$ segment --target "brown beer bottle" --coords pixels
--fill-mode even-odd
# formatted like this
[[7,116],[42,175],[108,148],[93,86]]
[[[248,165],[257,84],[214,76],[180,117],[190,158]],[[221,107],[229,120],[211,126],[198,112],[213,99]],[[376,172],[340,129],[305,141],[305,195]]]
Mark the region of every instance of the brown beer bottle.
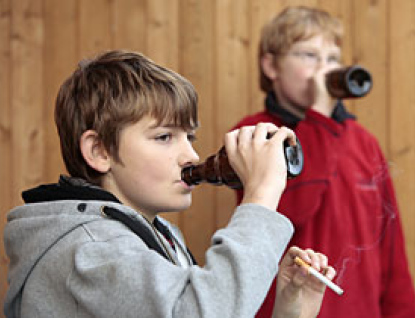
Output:
[[[227,154],[224,145],[217,153],[208,157],[203,163],[187,167],[182,170],[182,180],[191,185],[197,185],[203,182],[206,182],[215,185],[226,185],[231,188],[236,189],[242,189],[243,187],[242,183],[236,173],[231,166],[228,160]],[[287,166],[287,178],[293,178],[299,175],[303,169],[304,159],[301,145],[297,139],[295,146],[288,145],[288,141],[284,141],[284,154]],[[272,135],[266,137],[270,138]]]
[[336,69],[327,73],[326,76],[326,86],[328,91],[331,96],[337,98],[341,99],[350,98],[356,98],[365,96],[371,89],[373,84],[371,74],[363,67],[356,65],[346,67],[337,69]]

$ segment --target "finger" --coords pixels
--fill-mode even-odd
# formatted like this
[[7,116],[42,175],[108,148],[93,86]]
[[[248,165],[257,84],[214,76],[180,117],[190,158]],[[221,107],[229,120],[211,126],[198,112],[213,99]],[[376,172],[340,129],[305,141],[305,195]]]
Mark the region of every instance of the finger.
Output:
[[328,260],[327,256],[321,253],[316,253],[316,255],[318,259],[319,265],[320,263],[320,268],[323,269],[327,268],[328,266]]
[[328,265],[328,260],[327,256],[321,253],[317,253],[310,249],[307,249],[306,251],[311,260],[311,261],[310,265],[315,269],[331,280],[335,277],[336,273],[335,269],[332,267]]
[[277,132],[273,135],[272,140],[278,143],[280,143],[286,140],[288,140],[288,143],[293,146],[296,145],[296,136],[294,132],[290,129],[284,126],[282,127],[280,127]]
[[286,127],[282,127],[281,129],[286,132],[287,136],[286,140],[287,139],[290,145],[295,146],[297,142],[297,138],[294,132],[290,129]]
[[253,135],[255,128],[255,126],[244,126],[239,130],[237,144],[238,142],[238,149],[244,149],[248,147],[250,147],[250,145],[252,141]]
[[303,250],[297,247],[294,247],[288,251],[292,255],[290,256],[295,258],[297,256],[299,257],[318,271],[324,270],[329,268],[327,256],[321,253],[318,253],[313,250],[309,248],[305,250]]
[[311,249],[306,249],[306,251],[308,255],[311,260],[311,261],[309,264],[318,271],[322,270],[321,269],[320,259],[319,254],[315,252]]
[[268,135],[268,133],[275,133],[278,129],[278,127],[271,123],[260,123],[255,126],[255,128],[253,138],[255,142],[259,141],[262,142],[266,140]]
[[237,138],[239,131],[239,129],[234,129],[236,130],[231,131],[226,134],[225,135],[224,140],[224,144],[226,149],[228,153],[232,153],[235,152],[237,145]]
[[282,260],[285,260],[286,261],[285,265],[290,265],[294,264],[294,260],[297,256],[304,260],[305,262],[310,263],[311,261],[311,259],[306,251],[296,246],[291,246],[287,252],[287,257]]
[[328,279],[332,280],[336,275],[337,274],[335,269],[333,267],[329,266],[328,265],[325,269],[324,267],[324,274]]

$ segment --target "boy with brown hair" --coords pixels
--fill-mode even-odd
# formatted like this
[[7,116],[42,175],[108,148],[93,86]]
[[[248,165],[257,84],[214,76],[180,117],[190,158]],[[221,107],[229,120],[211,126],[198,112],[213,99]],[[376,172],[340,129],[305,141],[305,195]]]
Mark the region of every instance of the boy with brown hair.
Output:
[[[289,220],[275,211],[281,193],[286,183],[286,169],[282,148],[285,138],[295,143],[293,131],[270,124],[262,124],[227,133],[225,143],[231,163],[243,182],[246,190],[242,203],[236,210],[228,226],[216,232],[206,256],[206,264],[203,268],[196,265],[178,230],[159,216],[160,212],[180,211],[190,206],[192,188],[181,180],[181,170],[199,159],[192,145],[198,124],[197,111],[197,95],[192,85],[180,75],[157,65],[142,55],[133,52],[109,51],[91,60],[82,62],[74,73],[61,86],[56,103],[55,118],[60,138],[62,153],[70,177],[62,176],[57,184],[44,185],[24,192],[25,205],[13,209],[8,216],[4,241],[10,261],[9,288],[4,306],[6,317],[101,317],[254,317],[278,269],[278,263],[292,235],[292,226]],[[277,313],[286,317],[316,317],[326,287],[308,275],[292,261],[297,255],[332,279],[336,273],[322,254],[294,247],[290,249],[280,264],[279,279],[281,305]],[[267,133],[275,131],[275,135],[268,140]]]
[[[290,244],[307,247],[323,252],[334,262],[338,275],[337,282],[346,292],[341,298],[331,292],[326,295],[319,318],[339,318],[362,317],[381,318],[390,317],[415,318],[415,299],[411,276],[408,267],[402,230],[393,188],[385,159],[375,138],[356,122],[355,117],[347,111],[341,101],[334,100],[328,93],[325,83],[325,76],[328,72],[341,66],[342,24],[323,10],[299,6],[287,8],[264,26],[259,47],[260,86],[266,95],[264,111],[243,118],[236,127],[250,126],[262,122],[272,123],[278,126],[287,126],[294,130],[302,145],[304,152],[304,170],[300,176],[289,181],[277,208],[294,223],[295,233]],[[276,288],[274,284],[257,317],[271,317]],[[242,198],[243,192],[238,192],[238,203]]]

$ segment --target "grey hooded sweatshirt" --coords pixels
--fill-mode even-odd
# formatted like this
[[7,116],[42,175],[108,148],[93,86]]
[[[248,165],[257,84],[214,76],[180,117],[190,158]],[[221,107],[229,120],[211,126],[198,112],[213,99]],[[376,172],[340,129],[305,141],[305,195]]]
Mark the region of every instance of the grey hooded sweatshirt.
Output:
[[[277,272],[279,261],[293,233],[293,227],[289,220],[280,214],[255,204],[246,204],[238,207],[228,225],[214,234],[209,248],[206,253],[206,263],[203,268],[196,265],[181,266],[172,247],[162,239],[158,230],[135,211],[123,205],[109,193],[97,188],[66,182],[62,179],[58,184],[45,185],[24,193],[25,205],[13,209],[9,214],[4,233],[5,248],[10,261],[8,277],[9,287],[4,305],[4,311],[7,318],[36,317],[70,318],[105,317],[179,317],[252,318],[260,306]],[[169,230],[176,245],[191,262],[191,258],[179,233],[165,220],[158,218],[158,222]],[[110,217],[105,211],[115,211],[117,217]]]

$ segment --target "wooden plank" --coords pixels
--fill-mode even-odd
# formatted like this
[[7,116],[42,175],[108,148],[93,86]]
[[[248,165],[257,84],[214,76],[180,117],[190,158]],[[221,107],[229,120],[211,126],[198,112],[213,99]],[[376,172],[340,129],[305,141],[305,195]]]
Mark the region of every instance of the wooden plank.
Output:
[[12,137],[13,149],[12,153],[13,169],[12,195],[14,204],[21,202],[20,191],[38,184],[42,181],[44,174],[44,117],[42,112],[43,98],[43,47],[42,0],[23,1],[13,2],[12,21],[12,37],[11,41],[12,63],[11,83],[12,87],[11,103],[12,107]]
[[107,50],[111,48],[114,41],[113,31],[111,27],[112,17],[111,13],[113,8],[110,1],[106,0],[79,0],[78,8],[78,15],[77,17],[79,22],[77,38],[78,38],[78,60],[87,57],[92,57],[104,50]]
[[280,0],[281,4],[285,7],[292,6],[303,6],[316,7],[317,5],[317,0]]
[[[216,126],[218,147],[223,144],[223,135],[232,128],[232,126],[248,113],[249,109],[249,94],[250,88],[249,73],[250,67],[249,60],[250,56],[249,47],[250,43],[248,25],[249,27],[249,0],[242,0],[237,2],[229,0],[224,0],[215,2],[215,26],[217,26],[214,31],[216,43],[215,44],[215,96]],[[218,227],[222,227],[226,225],[234,209],[235,203],[235,197],[234,192],[225,187],[218,189],[216,203],[218,207],[216,218]]]
[[[11,72],[10,66],[11,62],[10,42],[11,20],[11,0],[0,0],[0,69],[2,70],[0,73],[0,181],[1,179],[0,188],[0,303],[3,303],[7,288],[7,267],[9,262],[4,249],[3,238],[3,230],[6,223],[6,216],[8,211],[12,206],[12,193],[11,188],[12,176],[11,172],[12,168],[11,153],[12,149],[11,134],[11,128],[10,124],[11,120],[11,94],[10,76]],[[0,317],[4,317],[3,311],[0,311]]]
[[46,121],[45,123],[46,129],[45,133],[46,143],[45,171],[44,182],[57,182],[59,175],[66,172],[61,155],[59,140],[54,120],[54,114],[55,102],[58,91],[63,82],[75,69],[78,61],[77,50],[77,11],[76,2],[70,1],[58,2],[54,0],[45,0],[45,39],[44,60],[46,61],[44,65],[44,112]]
[[146,50],[149,57],[156,62],[173,70],[178,71],[179,52],[178,49],[178,18],[179,14],[178,10],[179,6],[179,0],[173,0],[167,1],[161,0],[152,0],[147,2],[147,18],[146,41]]
[[124,49],[136,51],[146,54],[146,28],[147,24],[146,5],[146,0],[117,0],[116,4],[113,11],[114,21],[113,29],[115,30],[114,43],[114,47],[120,49]]
[[[5,193],[9,195],[8,204],[12,206],[21,204],[20,194],[22,190],[38,184],[42,180],[43,174],[44,147],[43,134],[43,115],[41,111],[42,99],[42,45],[43,41],[42,10],[41,1],[37,1],[1,2],[2,17],[2,40],[9,40],[2,49],[2,53],[9,52],[4,56],[8,64],[6,73],[9,89],[9,93],[5,93],[5,98],[9,99],[4,101],[7,108],[2,108],[2,114],[8,116],[10,125],[6,130],[10,144],[7,152],[11,163],[2,168],[9,169],[7,182],[8,188]],[[2,278],[6,275],[4,251],[0,250],[2,260],[1,264]],[[0,296],[3,300],[6,290],[5,283],[2,279]],[[7,30],[11,37],[3,38]],[[6,62],[2,57],[2,63]],[[2,217],[5,212],[1,211]]]
[[356,106],[355,111],[360,122],[377,137],[384,152],[388,154],[387,143],[387,108],[386,102],[388,98],[388,93],[387,72],[387,32],[386,9],[385,1],[359,0],[353,0],[353,14],[354,18],[353,29],[353,38],[354,56],[352,62],[363,65],[370,70],[374,79],[374,87],[370,94],[364,98],[360,99],[355,102]]
[[261,91],[259,79],[260,75],[258,55],[259,53],[259,45],[262,29],[266,23],[267,23],[284,9],[284,5],[279,2],[281,1],[257,0],[251,0],[249,4],[250,7],[249,12],[249,62],[248,82],[249,90],[248,113],[243,115],[253,114],[264,109],[264,102],[265,94]]
[[5,219],[5,212],[12,207],[11,196],[11,189],[10,184],[12,179],[11,170],[12,165],[11,156],[12,143],[11,142],[11,109],[10,105],[11,97],[10,95],[11,91],[10,79],[11,75],[11,70],[10,66],[11,62],[10,34],[11,26],[11,5],[10,0],[0,0],[0,43],[3,43],[0,47],[0,69],[2,70],[0,73],[0,147],[1,151],[0,156],[0,178],[1,182],[0,195],[0,201],[1,225]]
[[[198,93],[199,99],[199,119],[202,125],[197,132],[198,141],[194,145],[199,154],[201,161],[216,151],[214,112],[215,102],[213,96],[214,85],[213,76],[213,65],[214,61],[213,50],[213,1],[204,1],[184,0],[180,2],[179,13],[179,49],[180,55],[179,72],[193,83]],[[193,203],[190,209],[180,214],[180,226],[183,231],[189,247],[200,265],[205,263],[204,255],[206,250],[210,245],[211,237],[216,228],[215,217],[217,207],[214,198],[214,188],[210,185],[200,185],[193,191]]]
[[388,116],[389,120],[388,143],[390,150],[391,170],[400,208],[402,222],[406,239],[406,247],[410,264],[412,276],[415,280],[415,194],[415,129],[413,124],[415,117],[414,107],[415,103],[415,63],[415,2],[400,0],[393,3],[388,3],[389,21],[389,31],[388,46],[390,50],[387,77],[387,84],[390,89],[388,104]]

